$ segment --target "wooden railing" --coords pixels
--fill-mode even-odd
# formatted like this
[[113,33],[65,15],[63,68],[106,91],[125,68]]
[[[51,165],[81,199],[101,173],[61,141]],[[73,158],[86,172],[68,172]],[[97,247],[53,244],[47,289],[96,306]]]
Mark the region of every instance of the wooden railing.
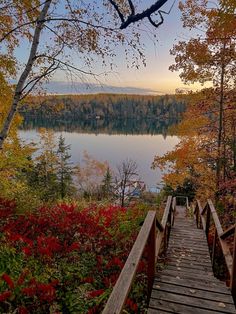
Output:
[[[210,228],[213,227],[214,234],[212,248],[212,264],[214,269],[217,245],[217,240],[221,251],[224,257],[227,268],[230,278],[230,287],[235,303],[236,301],[236,224],[224,231],[219,220],[217,213],[213,204],[211,200],[207,200],[206,205],[202,208],[200,203],[197,199],[196,205],[194,209],[194,214],[196,219],[196,223],[198,228],[203,228],[206,234],[207,240],[209,244],[209,236]],[[226,240],[230,236],[234,235],[233,254],[231,254],[230,247]]]
[[148,281],[148,295],[150,296],[151,291],[154,279],[157,258],[167,247],[171,229],[174,222],[175,205],[176,203],[174,198],[172,203],[172,197],[169,195],[161,223],[156,219],[156,211],[149,211],[147,215],[136,240],[125,264],[116,283],[105,307],[102,314],[117,314],[121,313],[135,277],[139,263],[143,254],[146,244],[148,251],[148,269],[147,273]]

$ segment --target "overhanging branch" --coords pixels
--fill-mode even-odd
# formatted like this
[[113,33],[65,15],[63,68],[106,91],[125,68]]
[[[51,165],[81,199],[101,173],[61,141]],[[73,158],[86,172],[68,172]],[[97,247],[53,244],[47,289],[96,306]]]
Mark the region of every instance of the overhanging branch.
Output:
[[[131,10],[131,13],[126,19],[120,10],[118,5],[117,4],[114,0],[109,0],[109,1],[116,11],[121,21],[121,24],[120,29],[124,29],[128,27],[130,24],[135,23],[145,18],[148,18],[150,22],[151,22],[153,26],[158,27],[160,23],[154,23],[150,16],[154,13],[159,11],[158,10],[169,0],[159,0],[155,2],[155,3],[145,10],[143,12],[135,14],[133,2],[130,0],[128,0],[129,5]],[[160,16],[162,15],[159,12]]]

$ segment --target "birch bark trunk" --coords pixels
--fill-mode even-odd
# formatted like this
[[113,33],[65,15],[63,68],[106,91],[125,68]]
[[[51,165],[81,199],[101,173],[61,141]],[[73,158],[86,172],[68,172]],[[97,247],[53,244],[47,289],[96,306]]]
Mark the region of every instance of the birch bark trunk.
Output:
[[38,18],[36,24],[32,43],[29,57],[24,70],[21,75],[17,83],[12,103],[10,109],[6,118],[3,124],[2,129],[0,133],[0,150],[2,150],[4,142],[7,137],[14,117],[17,111],[18,107],[22,94],[23,89],[26,81],[30,73],[34,63],[39,43],[41,32],[43,28],[44,22],[48,12],[50,6],[53,0],[46,1]]

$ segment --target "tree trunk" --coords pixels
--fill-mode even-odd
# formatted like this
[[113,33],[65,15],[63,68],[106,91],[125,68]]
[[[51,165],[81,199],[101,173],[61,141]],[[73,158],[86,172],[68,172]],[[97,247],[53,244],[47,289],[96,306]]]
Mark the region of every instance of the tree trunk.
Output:
[[216,183],[217,191],[219,191],[220,180],[222,164],[222,143],[224,127],[223,124],[223,120],[224,100],[224,88],[225,70],[224,53],[226,45],[224,42],[223,47],[222,59],[221,68],[221,73],[220,88],[220,92],[219,111],[219,128],[218,132],[217,149],[217,153],[216,172]]
[[32,69],[34,63],[36,59],[35,58],[36,56],[39,43],[40,37],[41,32],[43,28],[45,18],[47,15],[50,6],[52,2],[52,0],[47,0],[49,1],[46,1],[40,14],[37,20],[35,29],[32,43],[29,57],[26,66],[17,83],[13,99],[10,109],[5,121],[4,121],[2,129],[0,133],[0,151],[1,149],[2,151],[4,142],[8,135],[11,125],[12,122],[16,112],[17,112],[18,106],[21,99],[23,89],[26,81]]

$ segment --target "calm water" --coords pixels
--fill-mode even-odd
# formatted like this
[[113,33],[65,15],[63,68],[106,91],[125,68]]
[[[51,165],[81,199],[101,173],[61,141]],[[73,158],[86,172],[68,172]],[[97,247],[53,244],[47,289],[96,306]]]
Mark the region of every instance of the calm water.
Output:
[[[59,131],[55,129],[55,134],[58,138],[61,133],[65,138],[66,144],[71,144],[71,154],[72,162],[75,164],[82,161],[83,157],[83,152],[86,151],[94,158],[101,161],[107,161],[112,169],[115,169],[116,165],[127,158],[134,160],[137,162],[141,179],[144,180],[148,187],[151,188],[161,183],[162,173],[158,170],[152,170],[151,165],[155,154],[162,155],[173,148],[178,142],[177,136],[171,136],[159,134],[151,135],[144,131],[143,134],[95,134],[76,131],[72,132],[64,131]],[[37,128],[32,129],[26,129],[19,131],[21,138],[27,142],[34,140],[36,143],[39,139],[38,135]]]

